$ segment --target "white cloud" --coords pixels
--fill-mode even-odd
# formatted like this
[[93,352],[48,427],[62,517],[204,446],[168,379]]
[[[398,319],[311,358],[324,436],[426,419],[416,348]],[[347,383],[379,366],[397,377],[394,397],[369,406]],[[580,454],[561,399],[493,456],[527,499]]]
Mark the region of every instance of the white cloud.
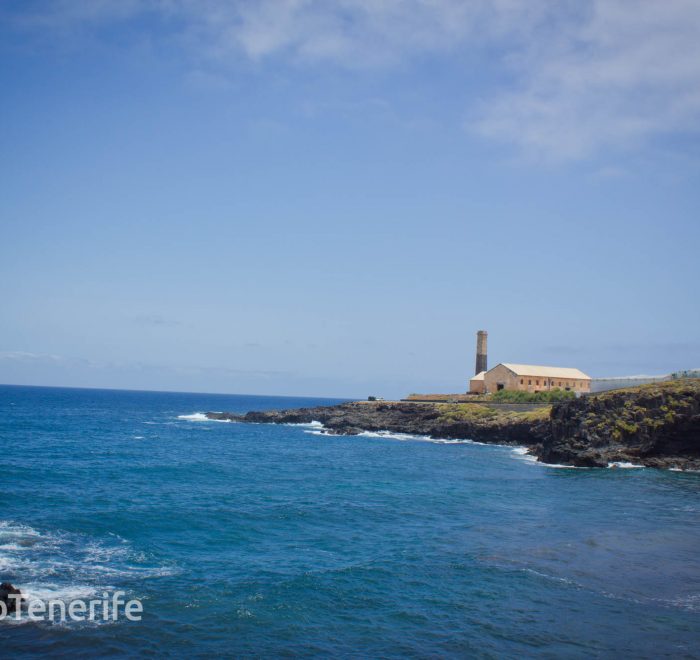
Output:
[[[21,17],[26,25],[91,30],[96,26],[148,14],[160,18],[159,33],[177,37],[190,50],[201,76],[207,62],[219,67],[246,59],[263,64],[282,60],[300,66],[323,63],[347,68],[388,67],[405,63],[418,54],[436,54],[451,57],[481,57],[487,72],[500,71],[492,78],[480,104],[469,109],[468,129],[486,137],[516,145],[529,155],[549,159],[583,159],[601,148],[634,146],[662,133],[695,132],[700,124],[700,3],[695,0],[366,0],[260,0],[252,2],[217,0],[100,0],[87,4],[63,0],[42,14]],[[135,29],[145,29],[141,23],[134,23]]]
[[53,28],[59,30],[90,30],[104,24],[125,22],[148,15],[161,18],[160,29],[179,36],[194,49],[196,55],[215,59],[238,58],[242,55],[257,61],[280,56],[299,62],[328,61],[351,68],[397,63],[415,53],[444,51],[470,40],[481,40],[487,35],[504,35],[519,31],[545,15],[547,0],[434,0],[257,0],[253,2],[241,0],[94,0],[90,3],[77,3],[73,0],[57,0],[36,13],[23,13],[14,22],[27,27]]
[[517,79],[513,89],[502,91],[482,107],[472,127],[485,136],[516,143],[528,153],[545,158],[563,159],[584,157],[605,146],[630,146],[660,134],[697,131],[700,126],[700,3],[684,0],[642,0],[632,3],[621,0],[598,0],[590,3],[590,12],[562,27],[562,33],[543,43],[531,42],[522,45],[523,64],[516,69]]
[[66,359],[61,356],[43,353],[37,353],[22,351],[0,351],[0,361],[25,362],[48,362],[55,363],[64,361]]

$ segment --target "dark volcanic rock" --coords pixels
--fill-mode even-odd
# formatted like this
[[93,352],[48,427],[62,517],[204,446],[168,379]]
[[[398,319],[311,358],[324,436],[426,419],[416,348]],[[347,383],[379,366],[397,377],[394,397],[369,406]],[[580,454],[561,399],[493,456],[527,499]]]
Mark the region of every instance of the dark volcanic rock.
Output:
[[[23,599],[21,591],[8,582],[0,583],[0,603],[4,604],[6,611],[10,614],[15,613],[20,606]],[[18,596],[21,598],[14,598],[10,596]]]
[[498,413],[490,408],[488,416],[474,414],[475,408],[482,412],[486,407],[475,404],[456,404],[452,405],[423,403],[393,402],[366,402],[362,401],[323,407],[274,411],[252,412],[241,415],[226,413],[206,413],[210,419],[228,420],[251,423],[275,423],[280,424],[321,422],[329,433],[355,435],[363,431],[387,431],[418,435],[426,435],[438,438],[467,439],[490,443],[533,445],[542,442],[548,430],[548,420],[541,418],[536,421],[516,413]]
[[606,467],[609,463],[626,462],[652,467],[700,470],[700,379],[668,382],[588,396],[554,405],[550,414],[547,408],[528,412],[514,412],[475,403],[450,404],[406,402],[354,402],[333,406],[247,413],[242,415],[229,413],[206,413],[209,418],[251,423],[299,424],[317,421],[323,424],[327,433],[355,435],[363,431],[387,431],[444,438],[467,439],[488,443],[527,445],[541,462],[590,467]]
[[550,435],[534,452],[542,462],[559,463],[590,467],[603,467],[614,462],[627,462],[652,467],[700,470],[700,380],[681,380],[661,383],[600,394],[554,405],[551,415]]

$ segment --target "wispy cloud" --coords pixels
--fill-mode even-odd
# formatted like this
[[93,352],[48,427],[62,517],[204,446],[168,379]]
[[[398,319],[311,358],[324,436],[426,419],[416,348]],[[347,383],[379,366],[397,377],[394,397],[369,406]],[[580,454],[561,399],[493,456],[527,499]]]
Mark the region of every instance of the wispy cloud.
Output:
[[55,363],[64,361],[66,359],[61,356],[43,353],[38,353],[22,351],[6,351],[0,351],[0,361],[26,362],[41,361],[46,362],[46,361]]
[[160,372],[193,375],[209,375],[214,374],[232,376],[248,376],[262,378],[271,378],[291,375],[287,371],[252,369],[241,369],[224,365],[218,366],[212,366],[187,364],[169,365],[135,360],[123,361],[96,361],[80,357],[58,355],[46,353],[4,350],[0,352],[0,364],[5,363],[61,368],[79,368],[116,373],[123,372]]
[[[696,132],[700,123],[700,4],[695,0],[582,0],[578,2],[483,0],[261,0],[246,3],[221,0],[97,0],[87,4],[61,0],[36,13],[25,12],[17,18],[25,27],[58,30],[94,30],[105,23],[126,22],[147,14],[158,19],[159,35],[177,39],[192,55],[198,76],[210,80],[205,64],[216,68],[245,59],[263,64],[280,60],[300,66],[327,64],[348,68],[401,66],[413,57],[428,54],[445,54],[451,57],[480,57],[499,70],[478,105],[466,109],[468,130],[486,138],[514,145],[531,157],[548,160],[582,159],[604,148],[631,148],[663,134]],[[134,30],[153,23],[134,21]],[[211,74],[221,84],[220,72]]]
[[691,0],[642,0],[632,3],[621,0],[597,0],[587,3],[587,11],[557,24],[557,33],[544,34],[541,40],[531,40],[520,48],[521,62],[511,64],[517,79],[512,89],[502,91],[484,105],[471,127],[487,137],[513,142],[532,154],[545,158],[572,159],[584,157],[605,146],[629,147],[660,134],[688,131],[697,132],[700,122],[700,4]]
[[183,325],[180,321],[168,318],[158,315],[140,315],[133,318],[133,321],[137,324],[142,326],[161,327],[175,327]]

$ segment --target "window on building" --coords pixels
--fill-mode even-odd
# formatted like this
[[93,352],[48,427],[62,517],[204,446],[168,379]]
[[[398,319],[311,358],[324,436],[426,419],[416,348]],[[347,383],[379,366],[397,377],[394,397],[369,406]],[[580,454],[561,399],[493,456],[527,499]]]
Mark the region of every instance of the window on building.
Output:
[[539,387],[540,381],[538,380],[536,380],[536,385],[538,385]]
[[520,384],[523,385],[524,383],[524,379],[520,379]]
[[528,385],[532,385],[532,381],[530,380],[528,380]]

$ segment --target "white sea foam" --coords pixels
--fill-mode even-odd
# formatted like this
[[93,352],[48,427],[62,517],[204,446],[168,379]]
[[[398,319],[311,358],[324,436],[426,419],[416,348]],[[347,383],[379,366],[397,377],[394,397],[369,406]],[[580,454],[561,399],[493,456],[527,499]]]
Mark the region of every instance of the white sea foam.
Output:
[[68,603],[77,599],[87,599],[105,591],[114,591],[121,580],[146,579],[176,574],[178,567],[154,565],[144,553],[135,551],[127,540],[113,534],[108,539],[94,539],[84,535],[57,531],[40,531],[31,527],[11,521],[0,521],[0,571],[2,579],[11,581],[21,590],[29,602],[56,600]]
[[283,425],[289,426],[309,428],[314,428],[321,429],[325,428],[323,424],[319,421],[313,421],[306,423],[286,423]]
[[467,439],[436,438],[429,435],[413,434],[388,431],[365,431],[358,434],[359,436],[363,437],[389,439],[393,439],[401,441],[416,441],[429,442],[435,444],[469,444],[482,445],[486,444]]
[[42,535],[38,531],[28,526],[10,521],[0,521],[0,538],[4,536],[19,536],[17,535],[39,537]]
[[667,601],[669,605],[694,612],[700,611],[700,594],[691,594],[691,595],[680,597]]
[[210,421],[205,414],[200,412],[197,412],[192,414],[186,415],[178,415],[178,419],[186,420],[191,421]]
[[512,455],[516,458],[527,462],[533,464],[540,463],[534,455],[528,453],[529,449],[526,447],[516,447],[511,450]]
[[182,420],[200,422],[220,422],[229,423],[232,421],[228,419],[210,419],[205,413],[197,412],[187,415],[178,415],[178,419]]
[[511,452],[513,456],[519,460],[522,460],[528,463],[548,468],[561,469],[589,469],[583,467],[560,464],[546,463],[539,461],[536,456],[529,453],[529,448],[522,446],[512,448]]
[[447,439],[427,437],[427,440],[435,444],[464,444],[485,446],[490,443],[486,443],[478,442],[473,440],[465,439]]
[[0,551],[5,551],[22,552],[28,550],[27,546],[20,545],[16,543],[8,543],[0,545]]
[[[346,437],[361,437],[385,439],[390,439],[402,441],[419,441],[428,442],[436,444],[466,444],[483,445],[488,444],[465,439],[436,438],[426,435],[412,434],[396,432],[386,430],[378,431],[364,431],[357,434],[348,434],[338,433],[328,430],[321,423],[315,422],[312,425],[320,427],[304,432],[313,435],[334,435]],[[300,424],[296,426],[305,426]]]
[[409,434],[405,433],[386,431],[378,431],[374,432],[370,431],[364,431],[357,435],[362,437],[392,439],[403,441],[414,441],[418,440],[427,441],[433,440],[429,436]]
[[56,583],[46,583],[42,584],[32,583],[23,584],[22,592],[29,603],[36,600],[47,602],[50,600],[59,600],[69,604],[72,600],[82,599],[87,599],[98,594],[99,588],[90,585],[82,584],[61,585]]
[[[568,469],[592,469],[582,466],[576,466],[560,464],[546,463],[539,461],[535,456],[528,453],[528,447],[517,447],[513,449],[513,454],[519,459],[524,460],[530,463],[540,465],[547,468]],[[608,468],[621,468],[625,469],[632,468],[643,468],[646,466],[625,462],[612,462],[607,465]]]

